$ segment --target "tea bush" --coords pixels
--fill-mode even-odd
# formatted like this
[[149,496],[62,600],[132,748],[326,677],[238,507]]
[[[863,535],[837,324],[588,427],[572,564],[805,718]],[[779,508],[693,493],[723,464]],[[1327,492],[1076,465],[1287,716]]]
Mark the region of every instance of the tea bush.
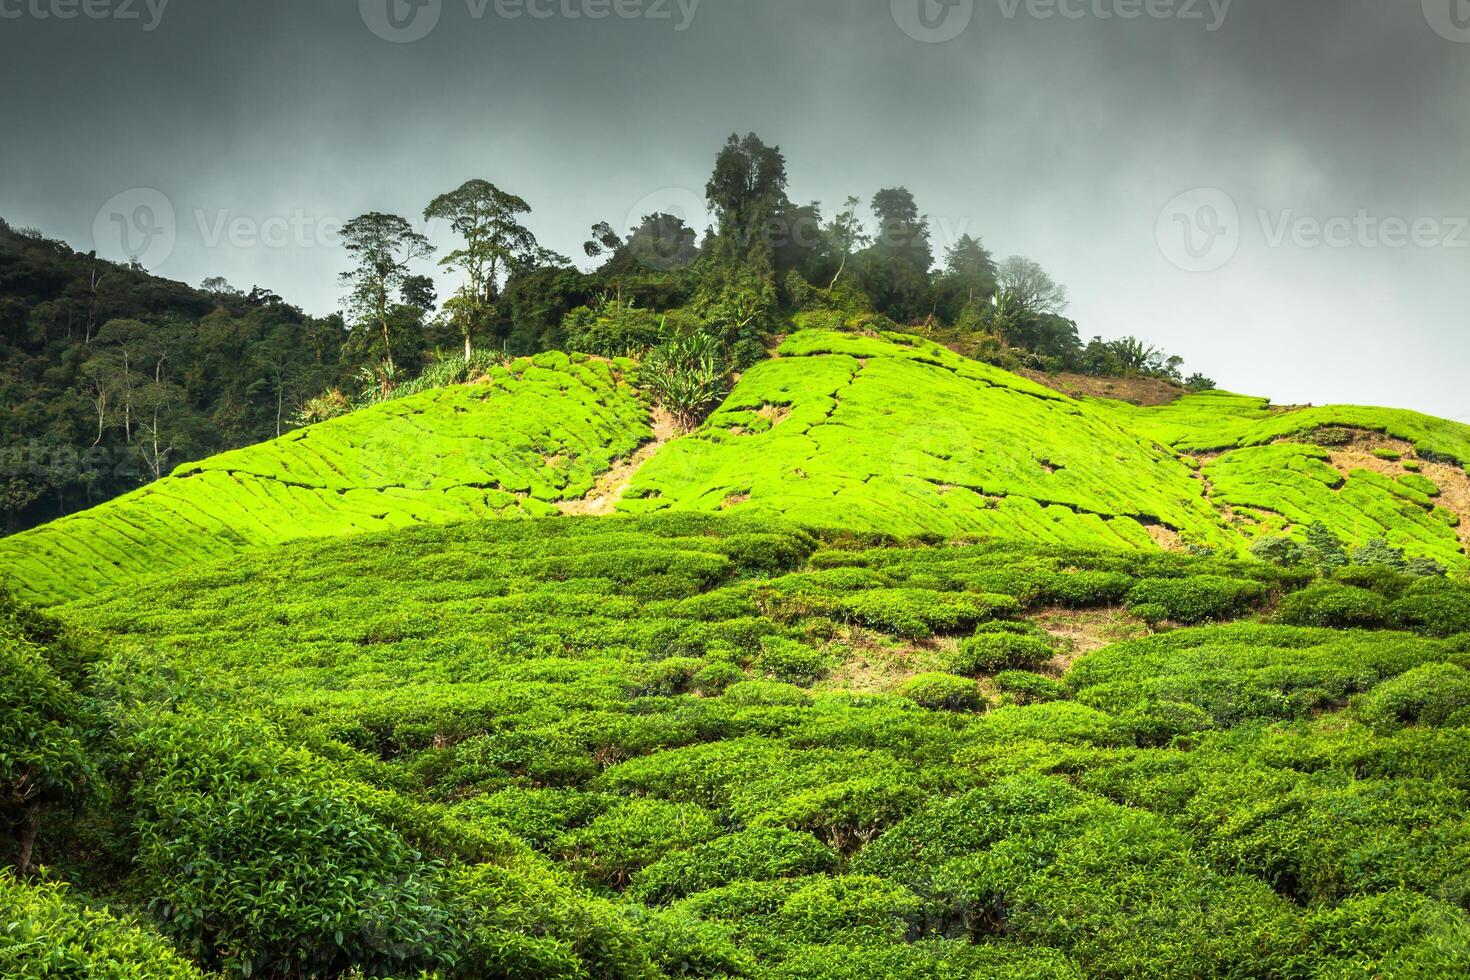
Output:
[[1052,660],[1056,652],[1048,641],[1035,636],[1000,632],[979,632],[962,641],[956,654],[948,663],[948,668],[955,673],[967,676],[973,676],[1011,670],[1036,670]]
[[1278,608],[1276,617],[1278,621],[1289,625],[1340,628],[1385,628],[1396,620],[1388,600],[1378,593],[1361,588],[1329,582],[1322,582],[1285,598]]
[[1378,729],[1386,729],[1405,724],[1419,724],[1431,726],[1470,727],[1470,672],[1452,664],[1428,664],[1408,671],[1377,686],[1357,702],[1357,712],[1364,721]]
[[799,877],[832,872],[839,866],[839,859],[836,853],[809,834],[781,829],[751,829],[732,833],[669,855],[634,874],[628,894],[641,901],[662,904],[699,892],[737,882]]
[[1268,590],[1259,582],[1212,575],[1197,575],[1186,578],[1158,578],[1144,579],[1133,586],[1127,595],[1130,606],[1157,605],[1167,610],[1167,618],[1180,623],[1191,624],[1233,619],[1266,600]]
[[90,978],[127,978],[131,980],[203,980],[205,974],[184,958],[160,936],[147,927],[71,899],[65,886],[54,882],[29,883],[18,880],[9,869],[0,869],[0,975],[17,980],[63,977]]
[[986,701],[975,682],[946,673],[927,673],[918,675],[905,682],[898,692],[922,707],[930,709],[969,712],[978,711],[985,707]]

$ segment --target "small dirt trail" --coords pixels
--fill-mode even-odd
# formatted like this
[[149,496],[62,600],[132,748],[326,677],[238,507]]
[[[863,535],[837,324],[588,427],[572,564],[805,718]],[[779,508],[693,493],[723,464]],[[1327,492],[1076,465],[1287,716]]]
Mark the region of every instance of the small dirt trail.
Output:
[[592,490],[583,498],[557,503],[558,509],[566,516],[604,516],[611,514],[635,475],[647,461],[663,446],[681,434],[672,415],[660,407],[653,410],[651,420],[652,440],[642,445],[632,455],[619,460],[605,473],[598,477]]

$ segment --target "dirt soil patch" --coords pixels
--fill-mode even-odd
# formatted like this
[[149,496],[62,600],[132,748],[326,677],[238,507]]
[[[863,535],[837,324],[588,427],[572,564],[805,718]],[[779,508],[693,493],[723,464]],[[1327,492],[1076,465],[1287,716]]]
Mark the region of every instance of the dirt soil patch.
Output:
[[1018,373],[1038,383],[1074,398],[1092,397],[1118,400],[1139,406],[1152,407],[1172,404],[1188,392],[1185,388],[1159,379],[1140,378],[1136,379],[1096,377],[1065,372],[1054,375],[1023,368]]
[[614,462],[613,466],[596,480],[593,488],[584,498],[557,503],[558,509],[566,516],[605,516],[612,512],[640,468],[665,444],[678,436],[679,428],[673,416],[663,408],[655,408],[652,413],[651,426],[653,438],[629,456]]

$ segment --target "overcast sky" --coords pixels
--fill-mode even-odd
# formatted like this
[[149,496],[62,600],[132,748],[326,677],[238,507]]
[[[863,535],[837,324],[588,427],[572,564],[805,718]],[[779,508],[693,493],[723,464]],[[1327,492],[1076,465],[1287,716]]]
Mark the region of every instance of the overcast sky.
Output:
[[430,198],[472,176],[489,179],[532,203],[531,227],[546,245],[576,257],[592,221],[626,226],[652,210],[696,211],[716,151],[729,132],[754,130],[786,151],[793,199],[834,203],[899,183],[911,188],[942,246],[968,231],[998,255],[1032,256],[1069,287],[1082,336],[1139,334],[1231,388],[1291,403],[1345,401],[1405,406],[1470,419],[1470,0],[522,0],[0,0],[0,216],[114,258],[136,249],[152,272],[193,283],[220,274],[242,289],[258,283],[317,314],[337,309],[343,256],[332,231],[367,209],[417,216]]

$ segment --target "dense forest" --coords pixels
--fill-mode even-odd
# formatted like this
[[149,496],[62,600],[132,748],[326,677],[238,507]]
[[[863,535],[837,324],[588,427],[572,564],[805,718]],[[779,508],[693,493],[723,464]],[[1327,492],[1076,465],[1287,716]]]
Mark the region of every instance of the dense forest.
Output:
[[[630,230],[597,221],[584,247],[591,272],[542,246],[530,227],[532,205],[484,180],[471,180],[427,203],[421,215],[363,214],[343,227],[342,311],[325,317],[309,315],[264,287],[239,290],[217,276],[192,289],[0,222],[0,509],[7,534],[89,507],[158,479],[183,463],[273,437],[291,428],[474,372],[495,361],[552,349],[646,359],[659,398],[693,420],[727,392],[731,373],[765,357],[770,340],[798,328],[912,329],[994,365],[1114,377],[1157,377],[1197,389],[1214,387],[1203,375],[1181,376],[1180,361],[1134,338],[1082,341],[1062,287],[1035,261],[1019,256],[996,260],[980,240],[967,234],[937,255],[928,221],[910,192],[898,185],[834,207],[791,201],[782,151],[753,135],[731,137],[718,155],[705,192],[717,225],[700,233],[674,214],[652,213]],[[456,246],[439,254],[420,229],[433,220],[448,224]],[[449,295],[419,269],[432,258],[455,284]]]

